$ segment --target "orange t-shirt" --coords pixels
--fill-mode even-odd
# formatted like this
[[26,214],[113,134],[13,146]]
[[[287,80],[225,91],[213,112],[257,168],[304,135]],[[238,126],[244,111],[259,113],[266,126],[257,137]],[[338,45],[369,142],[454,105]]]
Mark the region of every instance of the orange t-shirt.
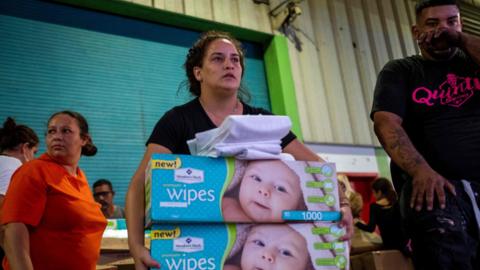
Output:
[[[26,163],[21,167],[14,174],[3,204],[1,222],[3,224],[17,222],[26,224],[29,230],[30,250],[31,259],[35,270],[67,269],[72,270],[86,270],[95,269],[99,254],[102,235],[107,223],[98,205],[94,200],[83,172],[78,168],[78,177],[70,176],[65,169],[50,158],[47,154],[43,154],[40,158]],[[4,261],[5,269],[9,269],[8,262]]]

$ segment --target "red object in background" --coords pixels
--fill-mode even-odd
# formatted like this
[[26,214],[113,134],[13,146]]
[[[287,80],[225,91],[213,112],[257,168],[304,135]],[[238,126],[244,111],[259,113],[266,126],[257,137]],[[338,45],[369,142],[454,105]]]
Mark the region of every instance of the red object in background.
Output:
[[375,202],[371,185],[374,180],[378,178],[378,174],[374,173],[347,173],[343,172],[341,173],[347,175],[352,188],[362,196],[363,204],[361,215],[361,219],[368,223],[370,214],[370,204]]

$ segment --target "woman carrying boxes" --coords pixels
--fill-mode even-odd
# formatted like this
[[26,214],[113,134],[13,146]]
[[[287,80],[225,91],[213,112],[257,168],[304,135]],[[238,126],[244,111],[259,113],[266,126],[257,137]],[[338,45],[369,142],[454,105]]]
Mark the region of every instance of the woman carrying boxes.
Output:
[[[244,72],[244,54],[239,42],[228,34],[223,32],[210,31],[203,34],[195,43],[189,51],[184,65],[189,85],[189,90],[196,98],[189,102],[171,109],[159,120],[147,142],[147,147],[143,158],[131,181],[126,200],[126,214],[130,249],[135,261],[136,269],[146,269],[150,267],[159,267],[159,263],[152,259],[148,250],[144,246],[144,206],[145,197],[144,193],[145,171],[153,153],[163,153],[190,154],[187,144],[187,140],[193,139],[196,133],[216,128],[230,115],[267,114],[272,114],[264,109],[252,107],[244,103],[242,99],[249,94],[241,87],[241,82]],[[322,161],[319,157],[296,139],[295,135],[291,132],[283,138],[281,144],[283,152],[291,154],[297,160]],[[347,233],[343,238],[347,239],[351,236],[353,229],[351,213],[348,203],[343,194],[340,194],[342,217],[341,225],[347,227]]]

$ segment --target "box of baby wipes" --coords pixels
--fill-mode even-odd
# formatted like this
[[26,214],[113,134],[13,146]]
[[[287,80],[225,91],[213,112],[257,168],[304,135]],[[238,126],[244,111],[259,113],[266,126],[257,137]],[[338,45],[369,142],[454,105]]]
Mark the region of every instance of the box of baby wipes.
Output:
[[225,270],[244,269],[281,269],[297,270],[338,269],[349,269],[349,251],[347,242],[339,241],[339,237],[343,235],[345,231],[334,222],[313,222],[315,223],[235,224],[224,224],[220,223],[202,224],[153,224],[151,232],[151,256],[160,263],[163,269],[173,270],[200,269],[221,269]]
[[215,158],[185,155],[161,154],[154,154],[151,159],[146,172],[145,192],[146,202],[146,225],[157,222],[214,222],[261,223],[279,223],[287,221],[332,221],[340,219],[336,171],[333,163],[273,160],[236,160],[232,158]]

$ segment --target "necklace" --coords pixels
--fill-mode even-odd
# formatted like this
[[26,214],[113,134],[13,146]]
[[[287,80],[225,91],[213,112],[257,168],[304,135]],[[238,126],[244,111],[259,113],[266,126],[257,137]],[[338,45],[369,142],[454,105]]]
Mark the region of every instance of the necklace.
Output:
[[237,98],[234,106],[230,112],[226,114],[223,114],[223,113],[220,115],[214,113],[208,109],[207,108],[202,100],[199,98],[200,103],[202,106],[202,107],[212,121],[216,126],[219,126],[227,116],[237,114],[238,108],[239,110],[240,103],[238,99],[239,98]]
[[232,114],[235,114],[236,113],[239,106],[239,101],[237,98],[236,101],[235,105],[232,110]]

